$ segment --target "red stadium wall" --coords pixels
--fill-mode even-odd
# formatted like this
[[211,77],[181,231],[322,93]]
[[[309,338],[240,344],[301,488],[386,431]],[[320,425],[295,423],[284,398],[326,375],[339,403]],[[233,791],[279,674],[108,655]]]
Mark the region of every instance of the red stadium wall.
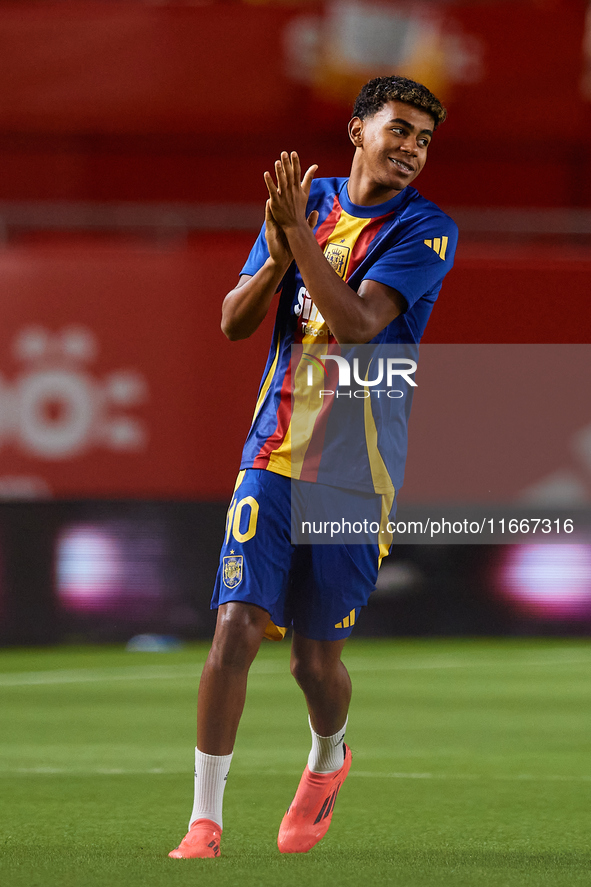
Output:
[[[352,102],[331,97],[329,85],[302,83],[296,78],[304,60],[289,61],[287,47],[291,24],[311,19],[322,26],[330,12],[330,4],[258,5],[227,3],[197,5],[23,0],[0,4],[0,199],[111,199],[120,200],[259,201],[263,196],[261,174],[281,149],[298,148],[306,162],[319,162],[321,174],[346,174],[352,153],[345,132]],[[459,46],[427,81],[437,91],[442,76],[463,53],[475,57],[471,69],[456,82],[440,84],[451,116],[437,137],[421,186],[432,199],[448,205],[551,206],[591,204],[591,117],[582,90],[585,3],[581,0],[513,2],[420,4],[424,15],[446,18],[443,26]],[[392,4],[404,12],[410,4]]]
[[[82,497],[225,498],[231,491],[268,347],[272,318],[250,340],[229,344],[219,329],[221,299],[234,283],[251,243],[251,235],[201,235],[190,248],[68,243],[59,246],[25,245],[0,251],[0,284],[4,296],[0,308],[0,494]],[[591,274],[591,259],[585,254],[541,252],[532,248],[501,251],[462,249],[435,308],[425,341],[429,343],[550,343],[589,342],[588,282]],[[457,498],[459,488],[449,465],[462,469],[455,436],[445,432],[438,413],[449,389],[450,374],[432,372],[413,413],[410,430],[436,448],[407,479],[408,494],[423,501],[433,489],[444,498]],[[560,461],[574,432],[591,421],[580,392],[584,379],[577,370],[578,389],[569,380],[570,406],[556,418],[549,461],[532,461],[526,444],[509,452],[513,468],[508,476],[501,459],[492,475],[497,497],[510,498]],[[463,384],[454,392],[454,404],[470,403],[469,415],[458,418],[465,428],[484,427],[487,437],[484,456],[506,453],[510,416],[524,412],[518,398],[491,424],[491,393],[488,387],[477,396]],[[530,389],[520,389],[520,398],[536,392],[548,376],[532,373],[530,364]],[[479,497],[490,477],[471,483],[472,496]],[[481,382],[487,378],[486,367],[478,363]],[[411,444],[411,456],[425,448]],[[504,376],[503,384],[509,392],[512,383]]]

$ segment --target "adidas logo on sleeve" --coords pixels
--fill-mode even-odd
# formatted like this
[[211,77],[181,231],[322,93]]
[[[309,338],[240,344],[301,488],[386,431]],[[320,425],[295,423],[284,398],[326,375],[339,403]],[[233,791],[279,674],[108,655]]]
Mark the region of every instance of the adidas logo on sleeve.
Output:
[[435,251],[439,256],[443,260],[445,260],[448,242],[448,237],[446,236],[429,239],[425,239],[424,244]]

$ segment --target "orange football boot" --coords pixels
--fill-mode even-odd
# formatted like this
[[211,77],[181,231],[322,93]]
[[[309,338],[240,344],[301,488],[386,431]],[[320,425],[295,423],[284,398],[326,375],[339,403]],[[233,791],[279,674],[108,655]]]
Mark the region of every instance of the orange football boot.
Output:
[[220,841],[222,831],[216,823],[208,819],[199,819],[191,823],[189,830],[177,848],[171,851],[167,856],[177,859],[202,858],[212,858],[220,856]]
[[352,757],[350,748],[345,744],[345,756],[343,766],[335,772],[324,774],[313,772],[306,766],[294,798],[282,821],[278,836],[278,846],[281,853],[306,853],[324,837],[329,827],[338,793],[350,769]]

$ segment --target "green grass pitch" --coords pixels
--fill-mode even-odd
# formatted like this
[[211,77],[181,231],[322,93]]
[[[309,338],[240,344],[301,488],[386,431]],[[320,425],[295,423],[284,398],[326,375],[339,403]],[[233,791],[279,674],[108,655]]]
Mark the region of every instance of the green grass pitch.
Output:
[[295,789],[310,746],[304,701],[288,671],[288,646],[265,643],[250,675],[248,698],[226,793],[222,857],[216,860],[169,861],[167,853],[183,836],[192,802],[192,774],[197,678],[208,647],[196,644],[168,654],[127,653],[113,646],[0,652],[0,883],[5,887],[181,887],[277,887],[401,885],[497,887],[588,884],[591,875],[591,648],[586,641],[515,640],[351,641],[344,654],[355,685],[347,739],[354,753],[351,774],[340,794],[329,835],[306,856],[280,856],[275,843],[279,823]]

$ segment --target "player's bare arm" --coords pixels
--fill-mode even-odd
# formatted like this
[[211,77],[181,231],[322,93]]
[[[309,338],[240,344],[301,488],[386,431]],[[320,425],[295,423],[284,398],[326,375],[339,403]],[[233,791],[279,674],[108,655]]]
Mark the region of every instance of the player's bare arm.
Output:
[[265,235],[269,252],[269,257],[263,266],[254,276],[246,275],[241,276],[236,287],[228,293],[223,302],[221,328],[225,335],[232,341],[249,337],[258,327],[265,317],[277,289],[293,258],[287,239],[273,218],[268,200],[265,209]]
[[236,287],[228,293],[223,302],[221,327],[223,332],[229,340],[234,341],[247,338],[254,333],[264,319],[284,273],[277,269],[270,258],[255,276],[245,275],[241,276]]
[[[270,255],[264,265],[254,276],[246,275],[241,276],[236,287],[228,293],[223,302],[221,327],[225,335],[232,341],[247,338],[255,332],[265,317],[280,283],[293,260],[293,256],[285,234],[272,215],[269,200],[265,208],[265,236]],[[312,229],[316,223],[318,215],[315,211],[305,222]]]
[[301,180],[301,166],[297,152],[282,152],[281,157],[275,164],[276,184],[269,172],[265,172],[265,181],[270,194],[269,205],[274,219],[281,227],[311,298],[320,311],[338,342],[352,344],[368,342],[406,309],[405,300],[397,291],[376,281],[365,280],[357,293],[341,279],[326,260],[310,227],[306,222],[306,207],[310,188],[317,166],[311,166]]

